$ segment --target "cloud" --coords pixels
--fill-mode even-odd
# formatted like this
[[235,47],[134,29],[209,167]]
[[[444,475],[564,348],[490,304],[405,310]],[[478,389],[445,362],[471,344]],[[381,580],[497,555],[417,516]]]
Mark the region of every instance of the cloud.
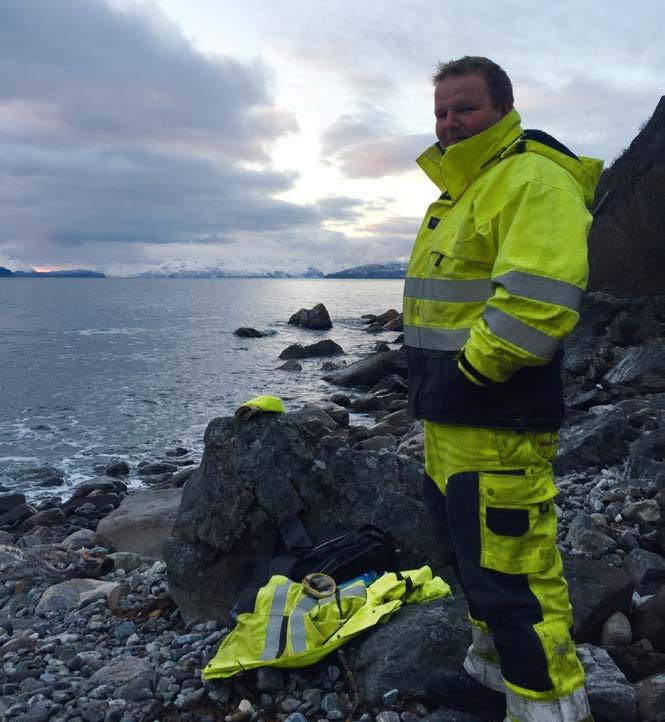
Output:
[[0,13],[0,208],[3,218],[0,243],[16,245],[29,239],[34,251],[54,257],[67,255],[56,248],[86,244],[199,242],[228,243],[238,234],[320,224],[328,213],[340,215],[344,205],[301,206],[274,198],[294,185],[296,173],[270,169],[269,152],[273,141],[298,127],[293,116],[275,106],[268,90],[270,72],[260,64],[243,64],[231,58],[211,57],[199,52],[153,8],[133,5],[122,11],[99,0],[69,0],[65,2],[5,0]]

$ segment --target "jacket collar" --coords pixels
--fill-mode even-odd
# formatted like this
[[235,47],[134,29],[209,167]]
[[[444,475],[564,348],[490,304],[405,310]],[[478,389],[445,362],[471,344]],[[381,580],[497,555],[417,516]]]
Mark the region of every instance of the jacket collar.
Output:
[[443,193],[448,193],[455,202],[474,179],[483,172],[494,159],[499,160],[503,151],[518,139],[522,133],[519,114],[514,108],[499,121],[481,133],[442,150],[438,142],[427,149],[416,161],[421,168]]

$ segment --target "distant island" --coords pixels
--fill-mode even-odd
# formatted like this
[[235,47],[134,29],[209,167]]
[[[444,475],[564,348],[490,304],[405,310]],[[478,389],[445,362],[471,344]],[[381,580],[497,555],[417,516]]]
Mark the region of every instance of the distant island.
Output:
[[60,270],[39,272],[35,271],[28,272],[24,271],[12,271],[0,266],[0,277],[33,278],[106,278],[104,273],[83,269]]
[[325,278],[350,279],[369,279],[373,278],[380,279],[401,279],[405,278],[407,265],[405,262],[391,262],[387,263],[362,265],[339,271],[334,273],[326,274]]

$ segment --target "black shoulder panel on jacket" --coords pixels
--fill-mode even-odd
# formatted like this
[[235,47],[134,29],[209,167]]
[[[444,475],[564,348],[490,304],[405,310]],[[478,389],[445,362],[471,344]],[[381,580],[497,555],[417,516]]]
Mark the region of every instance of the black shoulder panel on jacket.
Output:
[[520,140],[531,140],[543,144],[574,159],[579,160],[579,158],[569,149],[559,141],[550,135],[543,131],[535,129],[528,129],[523,132]]

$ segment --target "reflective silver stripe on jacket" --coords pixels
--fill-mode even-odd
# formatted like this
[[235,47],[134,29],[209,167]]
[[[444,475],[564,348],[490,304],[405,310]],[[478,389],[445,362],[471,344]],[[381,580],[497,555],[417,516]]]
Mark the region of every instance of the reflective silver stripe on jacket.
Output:
[[264,649],[260,659],[264,660],[271,660],[276,658],[279,651],[280,634],[284,617],[288,592],[292,582],[286,582],[275,588],[270,611],[270,618],[266,630]]
[[539,330],[532,327],[492,306],[488,306],[484,312],[483,317],[491,331],[498,336],[529,352],[534,355],[547,360],[551,359],[559,346],[560,342]]
[[294,653],[304,652],[307,648],[307,641],[305,625],[305,615],[318,603],[315,599],[309,596],[304,596],[291,613],[289,622],[291,646]]
[[492,278],[492,282],[503,286],[509,293],[545,302],[552,303],[579,311],[583,295],[583,290],[572,284],[562,281],[518,271],[511,271]]
[[427,278],[405,277],[404,296],[425,300],[463,303],[486,302],[492,293],[490,279],[455,280]]
[[462,348],[469,336],[469,328],[453,329],[446,329],[405,325],[404,328],[404,343],[409,346],[428,350],[445,351],[456,351]]

